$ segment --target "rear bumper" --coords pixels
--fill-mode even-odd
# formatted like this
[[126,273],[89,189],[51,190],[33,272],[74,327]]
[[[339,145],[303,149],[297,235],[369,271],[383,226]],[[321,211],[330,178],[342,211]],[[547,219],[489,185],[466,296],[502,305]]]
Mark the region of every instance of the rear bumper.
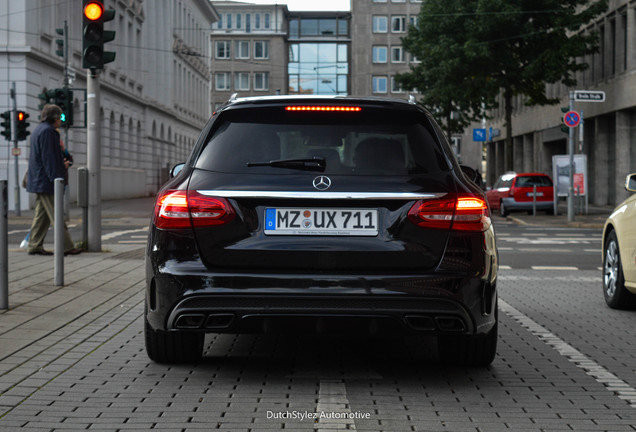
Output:
[[192,331],[222,333],[311,332],[411,332],[479,334],[488,332],[495,324],[496,289],[494,284],[485,279],[445,276],[332,276],[327,278],[323,275],[282,276],[266,275],[185,275],[162,274],[152,277],[147,290],[147,319],[152,328],[171,331]]
[[[508,211],[533,211],[533,201],[517,201],[513,198],[503,198],[502,200],[505,207]],[[536,201],[536,209],[539,211],[545,211],[552,210],[554,205],[553,201],[552,200],[548,201]]]

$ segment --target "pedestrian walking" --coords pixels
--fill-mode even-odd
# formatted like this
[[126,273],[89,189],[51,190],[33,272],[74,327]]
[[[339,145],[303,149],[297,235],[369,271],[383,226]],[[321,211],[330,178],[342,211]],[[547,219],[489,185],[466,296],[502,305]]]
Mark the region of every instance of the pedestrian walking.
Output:
[[[64,160],[64,156],[60,143],[60,136],[56,129],[60,127],[62,111],[59,106],[52,104],[46,104],[41,113],[41,122],[32,132],[30,142],[30,154],[27,179],[27,191],[36,194],[36,201],[35,212],[31,228],[27,252],[31,255],[52,255],[53,253],[44,249],[43,245],[48,230],[54,219],[54,179],[59,178],[64,178],[69,162]],[[75,248],[66,224],[64,224],[64,255],[81,253],[81,249]]]

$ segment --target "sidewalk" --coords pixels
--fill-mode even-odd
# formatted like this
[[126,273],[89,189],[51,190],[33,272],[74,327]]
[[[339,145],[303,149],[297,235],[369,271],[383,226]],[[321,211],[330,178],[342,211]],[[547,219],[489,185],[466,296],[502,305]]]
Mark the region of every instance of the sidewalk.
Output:
[[560,204],[558,208],[558,214],[554,215],[548,215],[543,212],[539,212],[535,215],[529,215],[525,212],[516,212],[510,214],[506,217],[520,225],[529,226],[556,227],[585,228],[590,228],[602,230],[607,218],[613,211],[615,207],[605,206],[589,206],[587,214],[575,214],[572,222],[568,221],[567,210],[567,205]]
[[[52,256],[29,255],[16,244],[9,244],[9,310],[0,310],[0,418],[40,388],[77,362],[126,326],[136,325],[142,315],[145,272],[143,256],[144,244],[114,244],[102,245],[105,252],[89,253],[64,257],[64,286],[54,286],[54,261]],[[129,200],[106,201],[102,203],[102,224],[148,223],[153,209],[154,197]],[[30,224],[34,210],[28,210],[17,216],[9,211],[9,226]],[[70,211],[71,223],[81,223],[82,209],[72,205]],[[52,232],[47,238],[47,245],[52,251]]]

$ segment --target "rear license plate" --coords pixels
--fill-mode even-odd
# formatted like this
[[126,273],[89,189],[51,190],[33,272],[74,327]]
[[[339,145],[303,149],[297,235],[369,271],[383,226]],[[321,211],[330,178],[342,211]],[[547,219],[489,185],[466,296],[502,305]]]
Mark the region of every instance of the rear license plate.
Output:
[[528,192],[527,195],[529,197],[534,197],[532,196],[541,197],[544,195],[543,192],[536,192],[536,194],[532,192]]
[[341,209],[309,208],[266,208],[265,213],[265,227],[264,231],[266,235],[319,235],[342,236],[376,236],[378,232],[378,209]]

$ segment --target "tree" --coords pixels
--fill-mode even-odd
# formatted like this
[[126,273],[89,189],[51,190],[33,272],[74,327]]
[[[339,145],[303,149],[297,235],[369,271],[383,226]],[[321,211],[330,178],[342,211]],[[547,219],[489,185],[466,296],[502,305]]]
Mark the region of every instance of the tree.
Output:
[[418,19],[418,25],[409,27],[407,36],[402,40],[405,50],[418,58],[419,63],[414,63],[410,73],[401,74],[396,77],[402,88],[414,88],[421,94],[422,102],[445,127],[448,136],[461,132],[473,121],[479,120],[484,115],[484,110],[493,106],[491,101],[483,95],[497,90],[493,87],[490,92],[484,92],[484,86],[490,86],[487,77],[475,73],[471,65],[475,63],[475,53],[467,49],[471,42],[470,30],[474,25],[473,12],[477,6],[477,0],[429,0],[422,3]]
[[[414,85],[422,94],[424,102],[431,104],[434,109],[442,109],[451,105],[466,111],[464,119],[474,119],[484,115],[487,110],[497,105],[497,96],[501,93],[504,106],[507,148],[512,146],[512,122],[513,100],[514,96],[523,96],[527,105],[557,104],[560,99],[547,97],[545,85],[559,82],[569,87],[576,86],[575,74],[588,68],[582,57],[598,51],[598,38],[595,32],[586,33],[581,28],[607,8],[607,0],[468,0],[464,1],[429,0],[422,4],[417,27],[410,28],[407,37],[403,39],[406,50],[421,58],[423,62],[398,79],[404,85]],[[513,165],[510,159],[505,166]]]

